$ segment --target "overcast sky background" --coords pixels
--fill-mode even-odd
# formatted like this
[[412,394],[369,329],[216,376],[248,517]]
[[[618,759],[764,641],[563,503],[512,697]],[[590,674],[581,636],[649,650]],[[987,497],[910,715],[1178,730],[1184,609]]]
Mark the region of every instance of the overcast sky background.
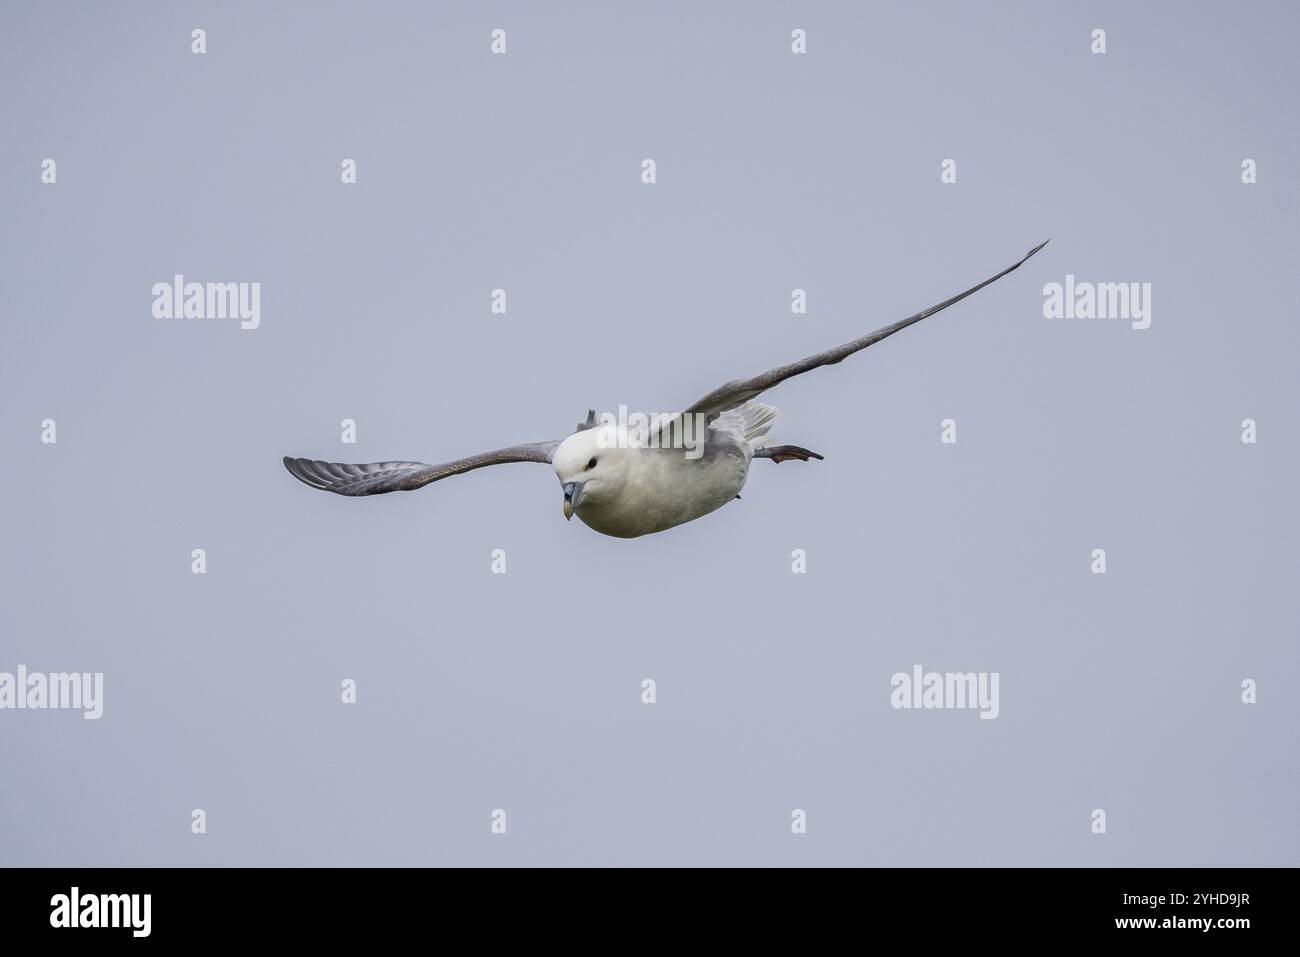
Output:
[[[1,671],[104,671],[104,714],[0,711],[0,863],[34,865],[456,864],[1298,865],[1297,675],[1297,244],[1296,5],[1287,3],[716,3],[96,4],[16,2],[0,8],[0,448]],[[351,500],[307,490],[282,469],[280,456],[436,462],[503,445],[565,436],[588,409],[671,410],[721,384],[863,334],[990,276],[1050,236],[1046,251],[989,290],[843,364],[788,382],[767,397],[784,411],[773,434],[826,455],[810,465],[756,463],[742,501],[668,533],[624,542],[564,521],[554,473],[526,463],[482,471],[412,493]],[[193,281],[260,281],[261,328],[151,317],[151,286],[178,273]],[[891,709],[890,675],[913,668],[1000,673],[1001,715]],[[1152,325],[1044,319],[1042,285],[1078,280],[1152,283]],[[488,313],[494,287],[508,290],[508,315]],[[791,289],[807,289],[809,314],[791,315]],[[508,31],[508,55],[488,52],[495,27]],[[492,809],[507,810],[507,836],[489,833]],[[1258,445],[1239,441],[1243,418],[1258,420]],[[358,681],[358,704],[339,703],[342,679]],[[1258,705],[1240,703],[1245,677],[1259,681]],[[343,418],[359,423],[355,447],[339,442]],[[808,31],[808,54],[790,53],[792,29]],[[339,183],[344,158],[358,161],[358,184]],[[207,54],[189,52],[193,28],[207,29]],[[209,573],[190,574],[190,550],[202,547]],[[658,183],[639,182],[644,157],[658,161]],[[40,183],[42,159],[57,160],[57,185]],[[958,183],[939,183],[943,159],[958,161]],[[790,833],[792,809],[808,812],[808,834]],[[1092,809],[1106,809],[1108,834],[1090,833]],[[941,445],[939,422],[952,417],[959,442]],[[1258,184],[1239,181],[1245,157],[1258,161]],[[208,834],[190,833],[193,808],[207,811]],[[44,418],[57,420],[57,445],[40,444]],[[639,702],[644,677],[657,681],[658,703]],[[807,575],[790,573],[794,548],[807,550]],[[1107,30],[1107,54],[1088,50],[1095,27]],[[1099,546],[1109,573],[1089,573]]]

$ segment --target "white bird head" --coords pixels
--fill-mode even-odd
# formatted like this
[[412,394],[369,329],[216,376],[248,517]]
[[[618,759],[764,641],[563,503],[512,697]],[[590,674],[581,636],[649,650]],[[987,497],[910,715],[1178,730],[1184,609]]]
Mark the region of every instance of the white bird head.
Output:
[[598,508],[616,500],[627,481],[636,451],[627,447],[626,436],[612,423],[584,429],[570,436],[559,445],[553,454],[552,463],[564,491],[564,515],[568,519],[581,508]]

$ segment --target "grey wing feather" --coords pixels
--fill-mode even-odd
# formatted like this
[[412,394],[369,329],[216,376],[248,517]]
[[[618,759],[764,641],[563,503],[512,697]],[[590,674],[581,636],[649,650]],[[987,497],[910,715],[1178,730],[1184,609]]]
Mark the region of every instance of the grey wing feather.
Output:
[[869,346],[964,299],[1016,269],[1046,245],[1046,241],[1032,249],[1020,260],[988,279],[940,303],[911,316],[881,328],[867,335],[793,363],[774,368],[748,379],[733,380],[717,388],[686,409],[685,413],[704,413],[712,417],[723,411],[734,408],[788,379],[822,366],[832,365]]
[[309,486],[347,496],[360,496],[414,490],[441,479],[491,465],[519,462],[550,463],[558,441],[551,441],[513,446],[436,465],[413,462],[395,461],[365,464],[345,464],[285,456],[283,460],[286,469],[295,477]]

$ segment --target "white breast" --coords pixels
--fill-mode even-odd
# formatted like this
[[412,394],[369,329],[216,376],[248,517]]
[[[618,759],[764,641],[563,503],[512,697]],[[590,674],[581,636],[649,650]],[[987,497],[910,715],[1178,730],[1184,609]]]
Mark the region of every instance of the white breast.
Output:
[[750,458],[748,445],[729,441],[713,441],[712,436],[701,457],[689,460],[682,449],[639,450],[631,478],[614,500],[579,509],[578,516],[588,526],[601,533],[617,537],[630,538],[665,530],[705,515],[735,499],[745,483]]

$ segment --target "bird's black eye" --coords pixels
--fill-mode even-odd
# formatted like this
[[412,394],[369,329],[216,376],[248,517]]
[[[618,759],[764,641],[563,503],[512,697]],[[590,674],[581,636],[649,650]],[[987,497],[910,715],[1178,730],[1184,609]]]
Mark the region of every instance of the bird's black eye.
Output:
[[595,467],[597,463],[597,459],[593,456],[587,464],[586,468],[589,470]]

